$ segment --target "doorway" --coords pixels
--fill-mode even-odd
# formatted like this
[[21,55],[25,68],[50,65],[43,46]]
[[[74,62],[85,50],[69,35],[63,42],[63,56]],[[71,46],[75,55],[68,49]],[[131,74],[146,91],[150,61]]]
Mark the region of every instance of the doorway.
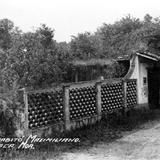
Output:
[[160,70],[159,68],[156,68],[152,69],[148,69],[148,99],[149,107],[152,109],[156,109],[160,108],[160,92],[159,94],[160,90]]

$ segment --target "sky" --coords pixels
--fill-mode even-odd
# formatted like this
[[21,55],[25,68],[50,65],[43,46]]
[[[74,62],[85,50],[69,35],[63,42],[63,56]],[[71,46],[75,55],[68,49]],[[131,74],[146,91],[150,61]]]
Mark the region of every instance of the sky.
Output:
[[155,18],[160,16],[160,0],[0,0],[0,19],[7,18],[13,21],[15,25],[19,27],[22,31],[26,32],[35,30],[38,27],[43,23],[55,30],[55,35],[54,39],[59,42],[64,41],[70,42],[72,35],[76,36],[78,33],[82,33],[86,31],[94,32],[105,23],[109,24],[119,20],[123,17],[127,16],[129,14],[134,17],[142,19],[148,12],[151,16]]

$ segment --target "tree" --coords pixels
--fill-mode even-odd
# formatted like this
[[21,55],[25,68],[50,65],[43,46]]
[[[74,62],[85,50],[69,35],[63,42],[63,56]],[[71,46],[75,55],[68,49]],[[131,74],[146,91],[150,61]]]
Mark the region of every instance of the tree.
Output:
[[54,29],[52,29],[44,24],[41,24],[41,28],[40,26],[36,31],[37,34],[39,35],[40,41],[44,48],[46,49],[50,47],[52,47],[52,46],[54,42],[53,43],[54,33]]
[[144,22],[145,24],[149,23],[153,23],[152,22],[153,17],[148,14],[147,13],[144,17]]
[[6,50],[11,47],[11,42],[12,44],[11,37],[11,33],[14,27],[14,23],[11,21],[7,19],[1,19],[0,22],[0,47],[5,50]]
[[91,33],[87,32],[83,33],[79,33],[77,37],[76,36],[72,36],[72,39],[70,43],[72,55],[76,58],[80,59],[84,59],[94,57],[96,55],[97,49],[95,44],[96,42],[93,35]]
[[118,21],[113,24],[105,24],[97,30],[97,35],[98,33],[101,38],[102,42],[103,54],[107,57],[113,57],[122,56],[126,54],[130,54],[138,50],[151,50],[151,47],[153,52],[153,48],[157,48],[159,45],[157,42],[159,41],[160,29],[160,22],[159,18],[153,18],[148,14],[146,14],[141,22],[139,19],[130,16],[130,15],[123,18],[119,21]]
[[141,28],[142,24],[139,19],[133,18],[130,15],[126,17],[121,19],[121,20],[111,25],[112,24],[103,24],[103,26],[97,31],[100,36],[101,36],[103,47],[103,53],[108,57],[118,57],[116,56],[127,54],[132,51],[133,48],[132,48],[135,44],[136,43],[132,38],[132,34],[137,30]]
[[39,88],[52,85],[54,83],[63,81],[62,72],[65,68],[66,61],[69,57],[69,48],[68,44],[59,44],[53,39],[54,35],[54,30],[53,30],[45,25],[43,25],[34,32],[23,33],[16,28],[12,34],[12,45],[9,49],[4,52],[1,52],[2,60],[2,66],[3,72],[2,76],[3,82],[7,83],[11,87],[14,80],[18,80],[18,83],[23,87],[27,87],[27,86]]

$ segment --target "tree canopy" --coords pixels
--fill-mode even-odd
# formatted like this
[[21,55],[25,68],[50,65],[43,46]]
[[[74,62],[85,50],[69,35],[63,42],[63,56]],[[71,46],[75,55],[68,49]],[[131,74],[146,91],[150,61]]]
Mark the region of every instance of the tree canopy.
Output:
[[130,54],[138,50],[149,50],[153,52],[156,52],[160,50],[160,18],[154,18],[147,13],[142,20],[132,17],[129,15],[112,24],[107,24],[105,23],[96,30],[96,32],[92,33],[89,32],[79,33],[75,36],[72,36],[70,43],[64,42],[57,42],[54,38],[55,30],[44,24],[41,24],[35,31],[24,33],[17,27],[14,24],[11,20],[5,19],[0,19],[0,73],[1,71],[0,80],[0,85],[4,84],[11,87],[14,81],[17,80],[20,86],[23,87],[29,86],[30,87],[42,87],[65,81],[64,74],[69,66],[69,61],[96,58],[114,58],[116,57]]

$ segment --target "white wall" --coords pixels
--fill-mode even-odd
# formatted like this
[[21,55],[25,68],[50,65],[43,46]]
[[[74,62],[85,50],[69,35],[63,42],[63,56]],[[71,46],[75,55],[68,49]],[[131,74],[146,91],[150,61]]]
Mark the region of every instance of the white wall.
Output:
[[[140,82],[139,84],[140,79],[139,74],[139,58],[140,57],[136,56],[135,61],[135,67],[133,72],[130,78],[131,79],[137,79],[137,88],[140,88]],[[137,101],[138,105],[140,102],[140,98],[139,97],[141,96],[139,96],[141,93],[139,89],[138,89],[137,93],[138,95],[137,99],[138,103]]]
[[[137,79],[137,86],[138,92],[137,90],[138,98],[138,104],[143,104],[148,103],[148,82],[147,67],[148,67],[152,64],[145,62],[147,63],[142,63],[141,64],[140,59],[137,55],[135,61],[135,66],[132,76],[129,78],[133,79]],[[145,77],[147,78],[147,82],[145,85],[143,82],[143,78]]]
[[[148,81],[147,68],[149,65],[145,63],[139,63],[139,78],[140,76],[139,83],[139,91],[140,89],[139,97],[139,101],[140,105],[142,103],[148,103]],[[143,78],[146,77],[147,77],[147,82],[145,85],[143,82]]]

